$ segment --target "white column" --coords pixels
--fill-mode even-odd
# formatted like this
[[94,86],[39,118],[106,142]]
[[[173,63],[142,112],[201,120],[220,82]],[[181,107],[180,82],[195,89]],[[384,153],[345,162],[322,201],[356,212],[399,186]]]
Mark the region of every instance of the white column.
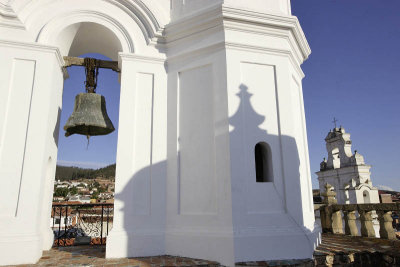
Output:
[[[296,19],[289,16],[275,16],[271,14],[260,14],[256,17],[248,11],[226,8],[224,20],[226,25],[225,38],[227,53],[227,90],[230,130],[230,155],[232,190],[233,222],[235,249],[235,262],[258,260],[291,259],[311,258],[315,247],[318,243],[319,229],[314,226],[314,219],[304,111],[301,82],[303,75],[299,65],[306,59],[310,51]],[[267,182],[257,182],[256,173],[255,146],[260,142],[267,143],[271,151],[272,164],[268,168],[272,169],[273,179]]]
[[164,239],[165,219],[166,146],[167,111],[166,106],[167,102],[166,73],[164,66],[164,58],[152,58],[130,54],[120,54],[121,82],[119,131],[117,153],[117,162],[113,229],[108,237],[106,254],[108,258],[161,255],[165,253]]
[[234,245],[233,241],[231,183],[229,148],[229,127],[227,115],[228,103],[227,96],[226,55],[224,48],[224,32],[221,19],[213,20],[212,25],[204,26],[203,22],[220,13],[218,9],[194,18],[188,18],[167,28],[168,38],[168,94],[168,163],[167,200],[166,251],[167,255],[176,255],[213,260],[227,266],[234,266]]
[[2,204],[0,212],[0,264],[5,265],[9,264],[34,263],[41,257],[43,247],[48,250],[51,236],[49,224],[53,174],[55,169],[57,150],[58,118],[61,106],[63,75],[62,69],[63,61],[57,48],[30,43],[24,43],[5,41],[0,41],[0,109],[0,200]]
[[[310,52],[306,41],[296,18],[287,14],[278,16],[271,14],[256,13],[238,8],[239,1],[227,1],[228,4],[204,10],[202,14],[173,22],[166,28],[168,44],[168,165],[166,254],[179,255],[214,260],[230,267],[240,261],[311,258],[314,248],[318,243],[319,229],[314,227],[314,219],[304,112],[301,83],[303,75],[300,65]],[[271,151],[273,181],[262,183],[256,181],[254,146],[259,142],[267,143]],[[273,7],[266,3],[264,7]]]

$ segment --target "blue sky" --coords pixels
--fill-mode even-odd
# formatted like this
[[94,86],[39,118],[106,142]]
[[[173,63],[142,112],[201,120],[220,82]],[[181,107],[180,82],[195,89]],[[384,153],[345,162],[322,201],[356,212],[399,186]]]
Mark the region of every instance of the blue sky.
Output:
[[[67,120],[72,112],[76,95],[85,91],[84,80],[85,82],[85,72],[83,67],[69,67],[68,72],[70,77],[64,82],[63,100],[63,104],[61,116],[59,145],[58,148],[58,164],[68,166],[75,166],[89,168],[98,168],[115,163],[116,157],[118,127],[120,85],[118,81],[118,74],[108,69],[99,69],[97,92],[105,97],[106,102],[107,112],[116,130],[109,135],[90,137],[88,146],[87,137],[80,135],[73,135],[65,137],[63,128]],[[92,57],[111,60],[99,54],[86,54],[81,57]]]
[[[339,122],[351,135],[354,149],[364,156],[366,163],[372,165],[371,174],[373,185],[387,185],[400,192],[400,175],[397,169],[400,147],[399,139],[400,129],[400,0],[292,0],[292,11],[299,19],[312,50],[312,54],[302,67],[306,75],[303,86],[309,145],[310,162],[312,172],[318,171],[322,158],[327,155],[324,139],[332,125],[333,116],[338,118]],[[315,174],[312,179],[314,187],[318,184]]]
[[[372,165],[372,181],[374,185],[384,185],[400,191],[400,176],[397,170],[400,147],[398,139],[400,133],[400,0],[292,0],[292,11],[299,19],[312,50],[311,57],[301,66],[306,75],[303,84],[311,168],[312,173],[318,171],[322,158],[327,156],[324,139],[333,125],[332,121],[335,116],[341,125],[352,134],[353,148],[365,157],[366,163]],[[115,162],[117,142],[117,130],[108,136],[92,137],[88,149],[86,137],[75,135],[65,138],[63,129],[60,129],[58,164],[97,168]],[[119,85],[118,75],[110,70],[101,69],[99,76],[99,84],[97,92],[105,96],[109,116],[118,130]],[[65,81],[61,124],[62,128],[72,111],[75,95],[84,91],[84,69],[79,67],[68,68],[70,78]],[[316,175],[312,174],[313,188],[318,186]]]

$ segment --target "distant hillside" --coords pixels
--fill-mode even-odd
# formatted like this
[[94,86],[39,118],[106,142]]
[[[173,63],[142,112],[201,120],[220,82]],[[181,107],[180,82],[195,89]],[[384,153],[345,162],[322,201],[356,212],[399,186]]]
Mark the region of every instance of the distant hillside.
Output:
[[110,179],[115,177],[115,174],[116,164],[112,164],[103,168],[97,169],[87,169],[76,167],[61,166],[57,165],[55,179],[58,180],[66,180],[89,179],[93,179],[99,177]]

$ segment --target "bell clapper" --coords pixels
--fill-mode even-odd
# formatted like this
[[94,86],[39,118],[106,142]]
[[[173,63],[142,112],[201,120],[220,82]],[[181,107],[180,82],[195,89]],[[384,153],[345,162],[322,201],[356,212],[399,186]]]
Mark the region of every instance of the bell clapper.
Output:
[[87,139],[87,145],[86,150],[88,150],[89,143],[90,139],[90,135],[86,135]]

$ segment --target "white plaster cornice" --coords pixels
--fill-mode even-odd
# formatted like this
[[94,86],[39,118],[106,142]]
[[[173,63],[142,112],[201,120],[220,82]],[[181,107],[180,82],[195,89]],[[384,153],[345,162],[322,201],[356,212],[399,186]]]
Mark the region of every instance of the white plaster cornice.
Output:
[[188,59],[189,58],[193,58],[205,55],[216,52],[220,50],[225,49],[225,42],[219,42],[217,43],[196,49],[170,56],[168,56],[167,61],[169,63],[173,63]]
[[166,58],[160,57],[152,57],[134,54],[128,53],[119,53],[119,63],[121,60],[126,61],[136,61],[149,63],[156,64],[164,64],[166,60]]
[[170,43],[193,35],[204,31],[208,29],[222,25],[222,11],[220,4],[191,14],[173,22],[166,25],[165,30],[165,34],[167,42]]
[[11,6],[0,2],[0,15],[3,16],[7,17],[16,18],[17,16]]
[[16,18],[9,19],[6,17],[1,18],[0,16],[0,27],[12,28],[15,29],[24,30],[26,29],[24,25]]
[[315,172],[319,177],[324,178],[333,176],[336,177],[342,175],[351,174],[355,172],[365,172],[365,173],[369,172],[369,171],[372,166],[367,164],[363,164],[365,165],[353,165],[345,166],[335,169],[330,169],[322,171]]
[[245,44],[229,42],[225,42],[226,49],[230,49],[235,50],[252,52],[259,53],[268,54],[278,56],[283,56],[288,58],[302,79],[303,78],[305,77],[304,73],[290,50],[276,49],[267,47],[259,46],[245,45]]
[[14,11],[10,5],[5,5],[7,4],[0,3],[0,27],[14,28],[17,29],[25,29],[24,25],[21,22],[18,18],[16,13]]
[[168,57],[167,62],[172,63],[190,58],[197,57],[208,54],[216,52],[223,49],[231,50],[244,51],[258,53],[267,54],[276,56],[280,56],[288,58],[297,72],[301,78],[304,78],[304,73],[294,57],[291,51],[289,50],[275,49],[266,47],[258,46],[245,45],[240,43],[226,42],[220,42],[213,44],[206,47],[202,47],[197,49],[174,55]]
[[6,47],[21,48],[28,50],[36,51],[41,52],[53,53],[56,57],[60,67],[64,67],[65,62],[60,52],[59,48],[58,48],[54,46],[50,46],[37,43],[20,42],[9,40],[1,40],[0,38],[0,46]]
[[[185,40],[208,30],[215,29],[219,29],[223,32],[230,31],[239,31],[254,34],[267,35],[276,38],[280,38],[286,41],[292,50],[281,50],[285,54],[289,54],[290,59],[301,76],[305,77],[299,66],[310,55],[311,51],[297,18],[293,16],[284,16],[273,14],[266,14],[257,12],[218,5],[216,5],[185,17],[171,23],[166,26],[166,37],[167,43],[176,45],[178,41]],[[243,49],[257,51],[266,51],[271,52],[274,50],[262,45],[258,46],[254,46],[243,44],[238,44],[230,43],[231,47],[237,49]],[[280,52],[275,48],[275,54]]]
[[[241,27],[238,24],[238,29],[244,30],[248,29],[248,32],[259,32],[264,29],[268,29],[272,28],[284,30],[289,30],[293,35],[297,44],[302,52],[304,59],[307,59],[311,52],[310,48],[296,16],[284,16],[273,14],[269,14],[256,12],[248,10],[232,8],[232,7],[223,6],[222,9],[224,21],[237,22],[243,23],[247,26],[269,26],[256,29],[255,28]],[[235,28],[233,24],[230,24],[231,29]]]

